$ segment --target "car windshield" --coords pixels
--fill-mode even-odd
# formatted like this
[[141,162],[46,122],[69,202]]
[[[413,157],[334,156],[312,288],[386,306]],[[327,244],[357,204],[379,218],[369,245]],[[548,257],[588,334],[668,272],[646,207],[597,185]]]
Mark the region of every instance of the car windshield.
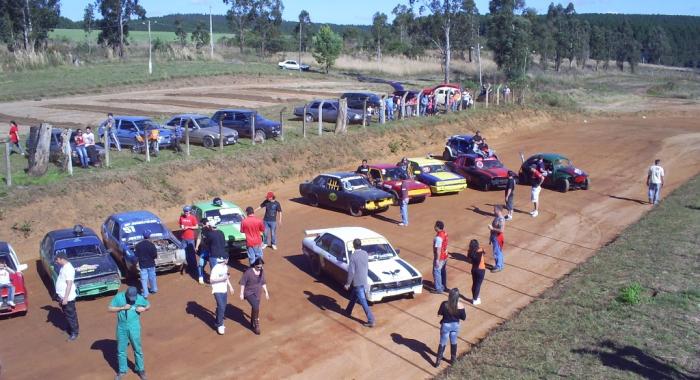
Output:
[[147,220],[131,222],[124,223],[121,228],[121,240],[139,240],[143,238],[143,233],[148,229],[151,233],[151,237],[158,237],[163,235],[163,228],[161,224],[158,220],[152,219]]
[[69,259],[97,256],[101,254],[100,246],[102,242],[95,236],[89,236],[85,237],[79,237],[68,239],[60,240],[55,243],[54,249],[54,254],[65,253]]
[[211,126],[212,120],[208,117],[203,117],[201,118],[197,118],[196,121],[198,125],[202,128],[206,128]]
[[150,120],[140,120],[134,122],[140,130],[144,130],[157,129],[159,128],[159,125],[154,122]]
[[[501,162],[497,160],[481,160],[482,164],[483,164],[482,168],[489,169],[498,168],[502,168],[503,166]],[[478,160],[476,164],[478,168],[478,163],[480,161]]]
[[365,250],[368,254],[369,261],[383,260],[390,259],[396,256],[396,253],[391,246],[384,239],[376,238],[370,239],[362,239],[362,245],[361,249]]
[[343,188],[350,191],[370,187],[370,183],[365,179],[367,178],[358,176],[359,177],[354,177],[346,178],[342,179]]
[[429,173],[442,172],[447,171],[447,170],[444,164],[433,164],[429,165],[425,165],[421,166],[421,169],[423,173]]
[[394,168],[392,168],[386,169],[384,175],[385,179],[390,181],[395,180],[404,180],[409,179],[408,175],[407,175],[406,171],[398,167]]
[[211,222],[217,225],[240,224],[243,218],[240,210],[232,208],[223,208],[219,209],[210,210],[205,212],[205,217]]
[[573,163],[569,160],[565,158],[560,158],[555,161],[554,162],[554,166],[557,167],[566,167],[573,166]]

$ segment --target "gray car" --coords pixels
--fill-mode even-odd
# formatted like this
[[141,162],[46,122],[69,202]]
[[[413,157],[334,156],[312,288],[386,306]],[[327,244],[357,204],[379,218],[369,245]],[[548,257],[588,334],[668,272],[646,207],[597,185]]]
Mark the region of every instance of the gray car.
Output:
[[[212,122],[208,116],[197,114],[180,114],[173,117],[165,123],[165,128],[174,131],[176,126],[181,125],[183,128],[183,136],[181,141],[184,142],[184,128],[188,128],[190,143],[195,144],[200,144],[206,147],[213,147],[219,145],[219,126]],[[223,127],[224,145],[231,145],[238,142],[238,132],[232,129]]]
[[[307,122],[318,121],[318,108],[321,100],[315,100],[306,105],[307,109],[304,115],[304,106],[296,107],[294,110],[294,115],[301,118],[305,118]],[[339,103],[337,99],[329,99],[327,100],[323,100],[322,112],[323,122],[336,122]],[[347,112],[348,122],[351,123],[362,123],[362,110],[348,108]],[[368,122],[370,115],[366,114]]]

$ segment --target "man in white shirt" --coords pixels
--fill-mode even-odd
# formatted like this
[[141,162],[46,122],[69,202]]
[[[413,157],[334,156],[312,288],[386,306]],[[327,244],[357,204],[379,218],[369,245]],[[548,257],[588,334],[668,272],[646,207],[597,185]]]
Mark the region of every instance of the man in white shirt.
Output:
[[216,303],[216,324],[218,334],[223,335],[225,332],[224,318],[227,305],[227,291],[230,291],[232,296],[234,293],[234,289],[230,283],[228,270],[227,259],[222,257],[216,258],[216,264],[212,269],[210,275],[210,281],[212,288],[212,293],[214,296]]
[[86,131],[83,135],[84,143],[85,141],[85,146],[90,162],[93,166],[97,166],[100,164],[99,155],[97,151],[94,133],[92,131],[91,127],[86,127]]
[[649,204],[658,204],[660,196],[661,190],[664,184],[664,178],[665,174],[664,170],[660,165],[661,160],[656,158],[654,165],[650,166],[646,182],[648,187],[648,198]]
[[15,307],[14,298],[15,289],[11,281],[11,275],[16,272],[10,268],[5,261],[0,259],[0,291],[5,288],[9,290],[8,291],[7,304],[11,307]]
[[55,263],[61,268],[55,284],[55,288],[57,299],[65,316],[68,323],[68,341],[73,341],[77,339],[79,332],[79,327],[77,313],[75,305],[75,300],[77,296],[75,282],[75,269],[69,261],[65,252],[60,252],[55,255]]

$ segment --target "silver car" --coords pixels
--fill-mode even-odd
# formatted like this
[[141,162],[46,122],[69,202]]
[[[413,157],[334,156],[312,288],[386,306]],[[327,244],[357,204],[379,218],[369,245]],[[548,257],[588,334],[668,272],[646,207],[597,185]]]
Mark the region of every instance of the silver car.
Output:
[[[165,123],[165,127],[174,131],[179,124],[183,129],[183,136],[181,140],[184,143],[185,135],[184,128],[188,128],[190,143],[195,144],[200,144],[206,147],[213,147],[219,144],[219,126],[212,122],[208,116],[197,114],[182,114],[174,116]],[[231,145],[237,143],[238,139],[238,132],[232,129],[224,127],[222,131],[224,136],[224,145]]]

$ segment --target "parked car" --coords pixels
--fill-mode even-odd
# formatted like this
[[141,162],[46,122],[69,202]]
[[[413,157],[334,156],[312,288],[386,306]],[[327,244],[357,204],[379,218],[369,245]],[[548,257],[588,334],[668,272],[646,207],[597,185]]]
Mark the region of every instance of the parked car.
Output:
[[97,296],[107,293],[116,293],[121,284],[121,274],[115,261],[98,236],[92,229],[77,225],[72,228],[63,229],[51,231],[45,235],[40,244],[40,257],[43,269],[51,278],[54,284],[60,272],[60,268],[55,262],[55,255],[64,252],[75,269],[75,281],[77,297],[80,298]]
[[419,158],[409,158],[409,171],[417,180],[429,186],[433,195],[438,194],[457,193],[467,188],[467,183],[465,178],[450,171],[442,161],[430,158]]
[[447,139],[445,144],[445,148],[442,155],[443,160],[447,161],[451,161],[455,159],[460,155],[474,153],[474,143],[472,135],[453,135]]
[[294,70],[308,71],[310,67],[308,66],[310,65],[302,64],[301,65],[295,60],[285,60],[287,61],[279,62],[277,66],[281,69]]
[[[220,140],[219,127],[217,124],[211,122],[211,120],[208,116],[196,114],[182,114],[174,116],[165,123],[165,127],[173,132],[178,125],[182,126],[183,130],[183,136],[182,140],[184,143],[184,129],[188,127],[190,143],[195,144],[200,144],[207,148],[218,146]],[[232,129],[223,127],[224,145],[230,145],[238,142],[238,132]]]
[[381,101],[381,97],[376,94],[369,92],[345,92],[339,97],[343,99],[347,99],[348,108],[362,110],[364,106],[364,101],[367,100],[367,106],[370,106],[376,109],[380,106]]
[[282,132],[282,128],[281,123],[267,119],[255,111],[243,109],[225,109],[215,112],[211,119],[214,124],[218,125],[221,120],[223,122],[223,126],[237,131],[239,137],[244,137],[251,138],[251,117],[254,117],[255,123],[255,128],[254,137],[256,141],[263,141],[267,139],[275,138],[280,136]]
[[315,277],[319,278],[324,274],[329,275],[332,279],[341,284],[346,283],[350,256],[354,253],[353,240],[359,238],[362,242],[362,249],[368,252],[368,286],[366,290],[366,297],[369,302],[379,302],[385,298],[407,294],[411,296],[422,293],[422,275],[417,269],[399,256],[400,251],[392,247],[388,240],[381,235],[371,230],[361,227],[340,227],[305,231],[306,236],[302,241],[302,252],[308,261],[311,272]]
[[143,233],[147,230],[151,231],[150,240],[157,246],[156,271],[165,271],[181,267],[185,261],[185,253],[184,246],[162,222],[160,218],[148,211],[131,211],[114,214],[108,217],[102,225],[101,232],[105,246],[111,251],[116,261],[120,263],[129,274],[137,274],[139,270],[135,254],[133,250],[135,245],[143,240]]
[[393,95],[398,97],[403,98],[404,95],[406,95],[406,101],[408,102],[419,96],[420,91],[408,90],[398,90],[393,92]]
[[[136,135],[142,136],[154,129],[158,129],[159,133],[159,147],[167,147],[171,145],[172,132],[168,129],[164,128],[147,117],[139,116],[114,116],[114,124],[113,126],[114,132],[121,146],[131,147],[136,145]],[[107,119],[100,124],[98,131],[99,136],[103,136],[107,121]]]
[[6,303],[9,290],[3,289],[0,294],[2,298],[0,302],[0,316],[21,315],[25,315],[28,311],[28,292],[25,283],[23,272],[28,268],[27,264],[21,264],[15,251],[9,243],[0,241],[0,260],[4,261],[10,269],[16,272],[10,275],[10,280],[15,289],[14,298],[15,307],[12,307]]
[[502,189],[506,187],[508,179],[508,169],[500,162],[496,156],[484,158],[474,153],[461,155],[455,160],[446,164],[449,169],[454,172],[465,177],[470,186],[478,188],[485,191],[496,189]]
[[590,181],[588,174],[575,166],[568,158],[556,153],[543,153],[536,154],[525,160],[521,167],[518,175],[519,183],[529,185],[531,181],[530,169],[535,163],[537,156],[542,155],[545,169],[547,172],[543,184],[544,187],[553,188],[562,192],[566,192],[572,189],[581,189],[585,190],[589,189]]
[[221,203],[209,201],[195,203],[192,208],[192,212],[200,221],[206,219],[224,233],[227,243],[229,254],[234,257],[248,257],[245,255],[246,245],[246,239],[244,234],[240,232],[240,225],[245,215],[242,209],[234,203],[222,200]]
[[462,90],[460,84],[441,84],[435,87],[434,87],[432,92],[435,96],[436,103],[439,105],[445,105],[445,100],[447,95],[453,94],[457,91],[461,92]]
[[337,209],[347,210],[353,216],[360,216],[366,212],[380,212],[385,211],[393,204],[394,199],[391,194],[373,187],[366,178],[351,172],[323,173],[311,181],[300,184],[300,194],[308,200],[311,205],[316,206],[321,205]]
[[[306,113],[304,113],[304,106],[296,107],[294,110],[294,115],[298,117],[304,117],[308,123],[309,122],[318,121],[319,105],[323,101],[322,112],[323,122],[335,122],[337,119],[339,104],[338,100],[330,99],[325,100],[317,100],[311,102],[306,105]],[[352,109],[348,107],[347,114],[348,123],[362,123],[362,119],[363,113],[361,109]],[[370,114],[366,115],[366,120],[370,121]]]
[[428,186],[411,178],[407,172],[398,166],[389,164],[373,164],[369,166],[369,178],[375,186],[392,194],[397,204],[399,200],[399,196],[401,189],[401,182],[407,182],[409,201],[416,203],[422,202],[431,195],[431,191]]
[[[63,140],[62,135],[63,129],[59,128],[52,128],[51,133],[49,149],[49,158],[50,162],[59,162],[63,156],[62,147]],[[76,130],[72,130],[69,139],[71,146],[71,153],[73,165],[79,165],[80,163],[75,147],[74,138],[76,134]],[[101,160],[104,160],[105,154],[105,150],[103,146],[99,144],[95,144],[95,149]],[[26,146],[31,146],[32,142],[31,135],[27,137]],[[88,154],[88,163],[91,163],[91,161]],[[97,140],[100,137],[95,136]]]

